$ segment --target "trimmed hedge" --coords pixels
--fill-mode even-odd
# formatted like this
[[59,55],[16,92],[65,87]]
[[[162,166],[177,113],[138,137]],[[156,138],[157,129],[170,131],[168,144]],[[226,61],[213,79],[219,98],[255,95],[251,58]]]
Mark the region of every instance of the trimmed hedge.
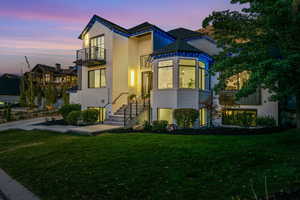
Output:
[[98,119],[98,111],[94,109],[88,109],[83,111],[82,112],[82,117],[84,122],[87,123],[96,123]]
[[199,112],[195,109],[187,108],[184,108],[180,109],[175,109],[174,112],[174,117],[176,121],[178,126],[182,128],[191,128],[199,116]]
[[152,131],[161,132],[163,132],[167,130],[168,122],[169,121],[163,120],[155,120],[157,121],[153,121],[152,124]]
[[66,122],[71,125],[78,125],[78,122],[81,120],[82,116],[82,112],[80,111],[73,111],[71,112],[70,112],[66,118]]
[[59,110],[59,112],[62,116],[65,121],[67,121],[67,118],[70,112],[71,113],[73,111],[81,111],[81,105],[79,104],[65,104],[67,105],[63,105]]
[[272,127],[276,127],[276,120],[271,116],[265,116],[263,117],[257,117],[257,120],[256,121],[258,126],[267,127],[271,128]]

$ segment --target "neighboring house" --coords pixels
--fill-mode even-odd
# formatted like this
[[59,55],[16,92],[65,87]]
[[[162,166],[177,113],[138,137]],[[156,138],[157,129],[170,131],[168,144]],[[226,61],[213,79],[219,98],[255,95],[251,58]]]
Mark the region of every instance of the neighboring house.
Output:
[[75,87],[77,84],[77,67],[72,66],[66,69],[61,68],[61,64],[56,64],[56,66],[54,67],[41,64],[37,64],[30,72],[25,73],[25,76],[28,80],[29,76],[29,73],[31,73],[33,79],[33,83],[35,84],[39,84],[41,86],[46,86],[50,84],[55,85],[59,87],[66,85],[70,88]]
[[0,78],[0,106],[3,106],[5,102],[6,103],[12,104],[16,104],[19,102],[20,88],[20,77],[16,75],[10,74],[3,74]]
[[58,102],[53,106],[58,107],[63,103],[61,97],[62,99],[62,93],[77,87],[77,66],[73,66],[63,69],[60,64],[56,64],[56,67],[41,64],[37,64],[31,71],[24,74],[25,80],[25,88],[30,87],[30,80],[32,80],[32,84],[34,89],[37,102],[38,106],[44,107],[45,100],[44,96],[45,91],[47,87],[53,87],[57,93],[58,97]]
[[[260,90],[255,94],[237,101],[232,100],[233,93],[242,85],[243,78],[247,78],[247,74],[234,77],[230,80],[226,91],[220,95],[213,95],[212,88],[217,80],[217,76],[211,78],[208,71],[213,61],[213,56],[218,54],[220,50],[212,39],[202,33],[182,28],[175,29],[170,31],[165,31],[156,26],[146,22],[132,28],[126,29],[107,20],[95,15],[82,32],[79,37],[83,42],[83,49],[77,51],[77,57],[76,64],[80,66],[78,72],[79,85],[77,91],[71,94],[70,103],[78,103],[82,105],[82,109],[95,108],[100,111],[99,120],[105,119],[105,123],[123,124],[127,122],[128,115],[138,116],[143,111],[147,110],[144,105],[149,103],[148,111],[150,120],[168,120],[170,124],[175,122],[173,116],[173,110],[177,108],[193,108],[200,111],[200,117],[195,126],[205,126],[211,121],[216,125],[235,125],[234,120],[229,120],[244,111],[253,117],[271,115],[278,121],[278,103],[268,101],[269,94],[264,90]],[[210,117],[212,102],[222,114]],[[135,103],[129,101],[134,94],[136,98]],[[225,103],[228,98],[230,103]]]

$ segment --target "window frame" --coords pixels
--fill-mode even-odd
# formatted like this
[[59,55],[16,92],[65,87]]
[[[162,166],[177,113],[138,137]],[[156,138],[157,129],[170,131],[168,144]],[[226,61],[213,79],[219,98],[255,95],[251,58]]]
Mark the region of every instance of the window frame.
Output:
[[[87,79],[88,83],[88,87],[89,89],[93,89],[106,88],[107,87],[106,74],[106,68],[101,68],[99,69],[89,70],[88,73],[88,81]],[[93,72],[95,73],[95,71],[100,71],[99,83],[100,87],[95,87],[96,84],[95,83],[93,87],[91,87],[90,82],[90,73]],[[104,72],[105,80],[105,84],[103,87],[102,82],[102,74]]]
[[162,120],[164,119],[160,119],[160,110],[164,109],[165,110],[171,110],[171,123],[168,124],[173,124],[174,120],[174,116],[173,111],[175,109],[171,108],[157,108],[157,120]]
[[[193,59],[180,59],[178,61],[178,88],[181,89],[196,89],[197,87],[196,80],[197,82],[196,78],[197,80],[197,60]],[[181,87],[181,67],[187,67],[194,68],[194,87],[190,88],[186,87]],[[195,65],[191,65],[181,64],[180,63],[181,60],[186,60],[195,61]]]
[[[157,88],[158,90],[162,90],[173,89],[174,87],[174,60],[172,59],[166,59],[168,60],[164,60],[158,61],[157,66]],[[163,68],[171,68],[172,70],[172,74],[171,72],[172,76],[172,87],[166,88],[160,88],[160,84],[158,83],[160,83],[159,79],[160,77],[159,73],[160,69],[162,69]],[[165,61],[172,61],[172,65],[165,66],[161,66],[160,68],[159,64],[160,62],[164,62]]]

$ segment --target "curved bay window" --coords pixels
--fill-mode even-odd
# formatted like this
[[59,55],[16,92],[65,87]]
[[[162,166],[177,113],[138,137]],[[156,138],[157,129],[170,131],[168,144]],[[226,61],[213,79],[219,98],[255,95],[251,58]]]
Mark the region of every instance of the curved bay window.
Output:
[[160,61],[158,64],[158,89],[166,89],[173,88],[173,60],[167,60],[165,61]]
[[182,88],[189,88],[194,89],[196,86],[196,62],[195,60],[187,59],[180,59],[179,62],[179,87]]

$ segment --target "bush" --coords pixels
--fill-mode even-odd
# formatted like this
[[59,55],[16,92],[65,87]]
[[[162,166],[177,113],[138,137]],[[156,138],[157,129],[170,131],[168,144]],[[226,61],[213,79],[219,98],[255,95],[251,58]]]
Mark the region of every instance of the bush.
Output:
[[98,115],[99,115],[97,110],[93,109],[88,109],[83,111],[82,112],[82,117],[84,122],[87,123],[96,123],[98,120]]
[[73,111],[71,112],[70,112],[66,118],[66,122],[71,125],[78,125],[78,122],[81,120],[82,116],[82,112],[80,111]]
[[176,121],[178,126],[182,128],[191,128],[199,116],[199,112],[197,110],[188,108],[185,108],[181,109],[175,109],[174,112],[174,117]]
[[153,121],[152,124],[152,131],[163,132],[167,130],[168,122],[169,121],[163,120],[155,120],[157,121]]
[[65,121],[67,121],[67,118],[70,112],[71,113],[73,111],[81,111],[81,105],[77,104],[65,104],[67,105],[63,105],[59,110],[59,112],[62,116]]
[[257,124],[258,126],[267,127],[276,127],[276,120],[271,116],[266,116],[262,117],[257,117]]
[[150,122],[148,121],[144,121],[143,125],[143,129],[146,131],[151,131],[152,130],[152,126]]
[[238,117],[240,126],[247,128],[251,126],[255,126],[255,121],[252,115],[250,115],[246,113],[241,113],[243,114],[239,114]]

